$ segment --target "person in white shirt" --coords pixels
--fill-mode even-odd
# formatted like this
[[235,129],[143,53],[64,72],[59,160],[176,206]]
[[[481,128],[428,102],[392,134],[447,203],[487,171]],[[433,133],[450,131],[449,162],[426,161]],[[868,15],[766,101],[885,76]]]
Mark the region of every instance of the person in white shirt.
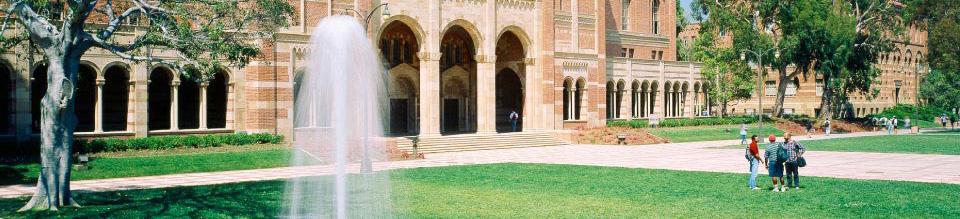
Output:
[[517,110],[513,110],[509,115],[510,123],[511,121],[512,131],[515,132],[517,131],[517,126],[519,118],[519,114],[515,111]]
[[650,114],[649,117],[649,123],[650,127],[655,128],[657,128],[659,123],[658,118],[656,114]]

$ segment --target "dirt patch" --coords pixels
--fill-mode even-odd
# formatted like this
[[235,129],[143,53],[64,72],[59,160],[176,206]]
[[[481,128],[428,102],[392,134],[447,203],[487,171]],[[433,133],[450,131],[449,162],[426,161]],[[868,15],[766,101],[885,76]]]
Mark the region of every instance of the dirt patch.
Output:
[[[776,127],[781,130],[785,132],[789,132],[795,135],[807,135],[807,131],[804,125],[798,123],[787,121],[776,121]],[[814,127],[810,132],[810,134],[816,135],[825,133],[821,128]]]
[[625,143],[628,145],[641,145],[650,144],[667,143],[667,140],[653,135],[642,129],[629,128],[625,127],[605,127],[603,128],[578,129],[572,139],[574,143],[589,144],[615,145],[619,143],[618,136],[620,134],[626,134]]
[[853,132],[859,132],[872,131],[872,128],[861,124],[856,123],[852,123],[844,121],[834,121],[833,124],[833,129],[837,130],[837,131],[842,133]]

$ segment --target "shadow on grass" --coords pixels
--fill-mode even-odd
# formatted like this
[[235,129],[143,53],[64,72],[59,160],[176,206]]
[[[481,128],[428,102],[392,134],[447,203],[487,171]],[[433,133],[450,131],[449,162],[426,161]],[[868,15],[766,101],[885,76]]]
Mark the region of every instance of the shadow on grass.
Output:
[[38,212],[16,213],[15,210],[22,206],[27,200],[26,198],[10,199],[0,199],[0,218],[11,217],[45,218],[54,217],[89,218],[151,218],[159,216],[178,218],[222,218],[237,217],[270,218],[278,215],[281,204],[284,183],[279,181],[262,182],[237,184],[226,186],[222,185],[157,189],[93,193],[85,192],[74,193],[75,198],[84,207],[62,209],[57,212]]
[[37,179],[36,176],[27,176],[27,173],[29,173],[28,169],[24,167],[20,167],[12,165],[0,164],[0,186],[5,185],[28,184],[35,183]]

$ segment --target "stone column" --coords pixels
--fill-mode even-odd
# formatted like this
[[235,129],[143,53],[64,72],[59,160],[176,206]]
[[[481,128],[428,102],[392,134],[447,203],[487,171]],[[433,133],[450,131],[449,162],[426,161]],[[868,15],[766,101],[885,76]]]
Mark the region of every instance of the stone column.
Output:
[[476,106],[477,114],[477,134],[491,134],[496,132],[495,125],[496,120],[495,109],[496,111],[495,100],[495,56],[491,55],[476,55],[477,67],[477,102]]
[[105,80],[99,77],[96,81],[97,91],[95,100],[95,114],[94,133],[103,133],[103,94],[102,89],[103,91],[103,85],[105,84]]
[[536,71],[537,71],[535,58],[524,58],[524,79],[525,81],[523,89],[524,98],[523,109],[523,114],[522,131],[539,130],[542,118],[541,114],[540,99],[543,96],[539,94],[541,90],[539,75]]
[[575,120],[575,115],[574,117],[576,104],[575,101],[576,99],[574,95],[576,94],[575,88],[576,87],[572,86],[571,87],[568,91],[567,100],[569,104],[567,104],[567,119],[565,120]]
[[203,130],[208,128],[207,119],[207,106],[207,89],[209,84],[208,82],[204,82],[200,84],[200,91],[199,124],[199,129]]
[[171,102],[170,107],[171,105],[170,114],[171,114],[170,119],[170,130],[174,131],[179,130],[178,123],[178,88],[180,84],[180,80],[176,80],[171,82]]
[[151,67],[144,63],[130,65],[132,69],[130,79],[132,84],[131,87],[131,95],[129,96],[132,100],[131,106],[133,110],[132,123],[132,130],[135,134],[136,137],[146,137],[149,133],[149,104],[148,100],[149,96],[149,84],[152,83],[149,78]]
[[419,126],[420,136],[440,136],[440,76],[439,67],[440,53],[421,52],[417,54],[420,59],[420,82],[419,95],[420,103],[419,118],[420,116]]

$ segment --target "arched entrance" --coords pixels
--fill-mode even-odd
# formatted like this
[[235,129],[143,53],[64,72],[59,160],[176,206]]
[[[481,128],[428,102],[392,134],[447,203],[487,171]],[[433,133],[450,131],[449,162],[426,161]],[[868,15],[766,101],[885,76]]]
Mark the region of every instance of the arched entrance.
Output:
[[207,127],[212,129],[217,128],[226,128],[226,124],[228,100],[228,89],[229,77],[227,73],[219,70],[210,80],[206,91],[207,109],[206,115],[207,123]]
[[477,96],[476,77],[475,44],[467,31],[462,26],[453,26],[446,31],[441,41],[441,49],[442,55],[440,60],[441,78],[440,90],[441,102],[441,132],[446,134],[451,133],[463,133],[476,131],[477,118],[476,113],[476,102]]
[[171,70],[163,67],[159,67],[152,70],[149,76],[148,95],[148,130],[164,130],[171,129],[171,118],[172,94],[171,89],[173,78],[173,74]]
[[0,134],[13,133],[15,126],[13,123],[15,100],[13,96],[15,86],[12,79],[12,71],[4,64],[0,63],[0,103],[4,103],[0,109]]
[[93,67],[86,65],[80,65],[78,75],[78,81],[76,85],[75,98],[75,113],[78,121],[75,131],[78,132],[92,132],[95,128],[95,116],[97,96],[97,74]]
[[200,126],[199,122],[200,104],[200,93],[199,84],[195,78],[181,77],[180,84],[178,88],[178,96],[177,109],[178,119],[177,123],[179,129],[198,129]]
[[[521,80],[517,74],[512,69],[503,69],[496,76],[496,128],[497,132],[509,132],[520,131],[522,130],[523,100],[524,93],[523,92]],[[512,112],[516,112],[518,116],[517,117],[516,129],[514,129],[510,116]]]
[[419,50],[418,39],[409,26],[399,21],[394,21],[387,25],[380,36],[379,45],[383,64],[389,73],[388,87],[389,103],[389,134],[394,135],[416,135],[418,131],[419,101],[418,97],[419,81],[419,59],[416,54]]
[[115,65],[106,69],[104,74],[105,82],[103,86],[102,115],[103,123],[103,131],[125,131],[127,128],[127,122],[129,87],[129,77],[128,70],[120,65]]
[[[503,33],[497,42],[496,50],[496,69],[499,69],[496,75],[495,82],[495,95],[496,99],[495,106],[495,123],[497,132],[506,132],[521,131],[524,117],[524,99],[525,95],[522,81],[524,81],[526,64],[523,61],[525,54],[525,50],[521,41],[513,32],[508,31]],[[515,111],[517,115],[516,128],[514,125],[510,115]]]

